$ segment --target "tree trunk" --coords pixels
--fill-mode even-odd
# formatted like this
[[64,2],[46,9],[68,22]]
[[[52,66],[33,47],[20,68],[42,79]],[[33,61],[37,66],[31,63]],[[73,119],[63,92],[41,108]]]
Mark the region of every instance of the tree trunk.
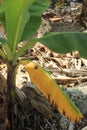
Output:
[[8,122],[6,128],[7,126],[6,130],[14,130],[14,112],[15,98],[15,75],[16,77],[15,72],[15,66],[12,65],[12,63],[8,63],[7,68],[7,118]]

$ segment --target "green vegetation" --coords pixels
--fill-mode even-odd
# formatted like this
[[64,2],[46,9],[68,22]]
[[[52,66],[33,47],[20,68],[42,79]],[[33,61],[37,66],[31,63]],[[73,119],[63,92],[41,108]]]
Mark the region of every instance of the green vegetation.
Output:
[[[16,88],[15,81],[16,73],[17,61],[19,57],[20,56],[31,46],[37,43],[38,41],[47,46],[52,50],[58,52],[62,53],[66,53],[71,51],[74,50],[78,50],[82,56],[87,57],[86,53],[87,47],[87,40],[86,42],[87,37],[87,33],[59,33],[61,32],[55,33],[48,33],[43,36],[44,37],[39,38],[35,38],[35,35],[41,23],[41,16],[42,12],[48,8],[48,4],[47,0],[42,0],[44,1],[38,0],[14,0],[14,2],[11,0],[3,0],[1,5],[0,8],[0,20],[2,23],[5,29],[6,33],[6,38],[4,38],[0,37],[0,44],[4,50],[0,49],[0,54],[7,65],[7,82],[8,102],[8,112],[7,117],[10,124],[7,129],[8,130],[14,130],[14,113],[15,93],[15,86]],[[28,41],[18,50],[17,49],[19,43],[24,40]]]

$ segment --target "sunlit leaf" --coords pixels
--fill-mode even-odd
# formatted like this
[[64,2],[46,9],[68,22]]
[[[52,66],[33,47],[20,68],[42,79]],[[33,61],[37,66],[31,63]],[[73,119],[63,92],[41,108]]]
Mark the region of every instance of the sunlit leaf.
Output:
[[[5,5],[5,10],[6,24],[7,32],[8,44],[12,52],[14,53],[18,43],[19,43],[22,33],[24,29],[25,25],[29,18],[29,12],[27,10],[32,4],[35,0],[25,0],[27,1],[23,0],[14,0],[14,2],[11,0],[7,0],[7,2],[6,7]],[[6,1],[6,0],[3,0],[5,1]]]

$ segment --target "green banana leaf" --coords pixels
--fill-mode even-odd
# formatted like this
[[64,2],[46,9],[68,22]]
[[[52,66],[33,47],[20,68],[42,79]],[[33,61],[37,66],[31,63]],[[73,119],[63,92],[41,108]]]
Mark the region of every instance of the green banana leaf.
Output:
[[22,41],[26,39],[30,39],[29,40],[34,37],[34,36],[36,33],[36,32],[38,29],[40,25],[42,20],[42,16],[41,15],[43,11],[47,9],[48,5],[48,1],[46,0],[36,0],[28,10],[30,14],[30,18],[25,26],[24,31],[22,35],[21,40]]
[[38,39],[39,41],[40,42],[46,46],[53,51],[64,54],[72,51],[77,51],[75,50],[79,51],[79,52],[81,56],[87,58],[87,33],[79,32],[49,32],[51,33],[47,33],[42,37]]

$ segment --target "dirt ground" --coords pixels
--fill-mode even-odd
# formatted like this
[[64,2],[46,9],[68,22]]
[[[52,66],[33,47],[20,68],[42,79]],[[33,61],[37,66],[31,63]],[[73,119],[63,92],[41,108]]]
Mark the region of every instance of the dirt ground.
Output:
[[[87,60],[81,57],[80,57],[78,52],[72,52],[64,55],[53,52],[52,52],[47,48],[38,42],[35,46],[27,50],[25,54],[21,57],[19,58],[26,59],[31,59],[39,64],[44,67],[51,72],[52,76],[72,100],[78,107],[81,111],[84,117],[84,119],[75,124],[74,124],[67,119],[54,108],[50,106],[49,102],[45,99],[40,92],[36,90],[36,87],[31,84],[30,81],[29,77],[22,66],[20,66],[17,76],[16,84],[17,86],[17,91],[19,95],[23,94],[22,96],[26,97],[26,99],[20,102],[20,96],[16,98],[16,106],[17,110],[15,113],[15,130],[87,130]],[[36,35],[38,37],[42,36],[45,32],[51,31],[55,32],[56,31],[60,32],[73,31],[86,32],[87,30],[86,26],[79,21],[79,17],[81,12],[82,5],[83,4],[79,3],[70,2],[69,4],[63,4],[59,9],[59,6],[55,6],[55,8],[50,8],[45,12],[43,13],[42,18],[42,23]],[[6,100],[3,94],[2,95],[3,87],[4,85],[4,91],[5,93],[6,85],[6,73],[7,69],[5,63],[4,64],[1,58],[0,59],[0,130],[4,130],[3,121],[6,117],[5,116],[6,111],[5,106],[5,101],[2,101],[2,96],[4,100]],[[37,97],[34,96],[37,95]],[[32,98],[29,97],[34,97]]]

